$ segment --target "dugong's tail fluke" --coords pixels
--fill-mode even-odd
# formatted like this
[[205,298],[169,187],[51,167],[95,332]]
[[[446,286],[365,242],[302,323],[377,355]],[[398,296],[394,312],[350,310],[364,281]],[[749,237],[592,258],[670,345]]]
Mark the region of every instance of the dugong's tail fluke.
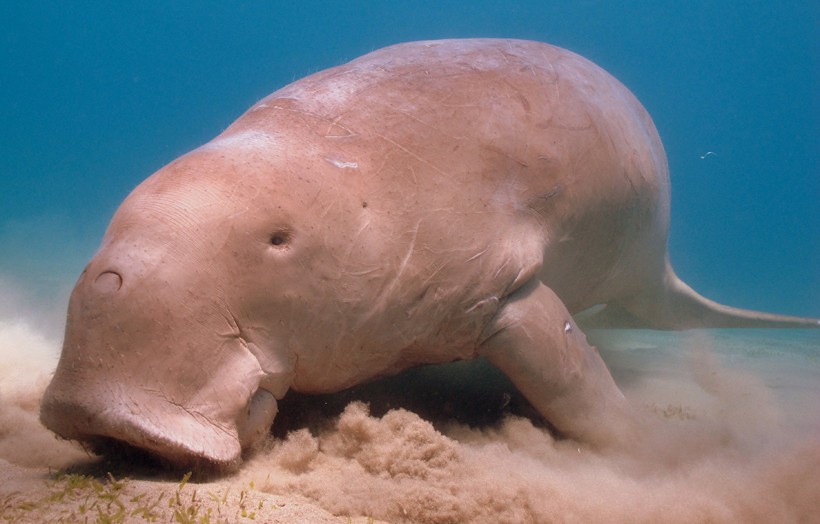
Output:
[[820,319],[788,316],[735,308],[717,303],[700,295],[678,277],[667,261],[665,275],[660,283],[632,297],[616,301],[593,313],[582,313],[577,321],[586,327],[643,328],[669,330],[679,330],[699,328],[820,328]]

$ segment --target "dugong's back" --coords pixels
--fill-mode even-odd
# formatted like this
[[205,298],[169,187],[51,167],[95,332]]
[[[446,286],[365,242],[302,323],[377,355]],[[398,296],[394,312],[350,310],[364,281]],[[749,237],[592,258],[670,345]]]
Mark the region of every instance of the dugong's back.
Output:
[[[274,133],[283,127],[309,130],[303,140],[312,142],[311,152],[348,174],[343,184],[355,189],[373,212],[388,207],[394,219],[390,238],[398,238],[418,224],[413,241],[446,258],[460,252],[464,261],[482,252],[483,265],[461,266],[451,281],[494,281],[506,284],[520,272],[537,266],[538,276],[560,295],[572,312],[603,302],[653,275],[659,279],[663,273],[669,207],[668,174],[663,148],[648,113],[623,85],[596,65],[572,52],[542,43],[511,40],[476,39],[410,43],[383,48],[344,65],[317,73],[279,90],[250,109],[227,133],[264,129]],[[437,265],[433,257],[416,255],[405,261],[411,265]]]

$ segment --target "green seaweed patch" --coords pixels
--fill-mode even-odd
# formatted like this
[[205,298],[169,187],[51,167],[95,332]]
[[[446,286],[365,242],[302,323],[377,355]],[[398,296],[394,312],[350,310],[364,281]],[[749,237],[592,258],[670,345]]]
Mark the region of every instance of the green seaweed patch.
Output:
[[88,475],[59,473],[55,478],[45,481],[45,494],[33,497],[21,492],[13,492],[3,497],[0,509],[0,522],[36,522],[81,523],[114,524],[128,522],[176,522],[182,524],[204,524],[246,521],[254,521],[265,508],[264,501],[250,496],[253,485],[231,497],[229,489],[206,492],[203,496],[195,485],[189,485],[191,473],[185,474],[175,488],[157,492],[127,478],[117,479],[110,472],[102,479]]

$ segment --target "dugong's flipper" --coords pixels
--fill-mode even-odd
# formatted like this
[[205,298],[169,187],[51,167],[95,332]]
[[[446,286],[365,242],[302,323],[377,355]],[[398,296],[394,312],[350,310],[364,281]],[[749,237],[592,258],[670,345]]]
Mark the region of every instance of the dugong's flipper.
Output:
[[551,289],[538,281],[532,281],[512,294],[487,329],[479,353],[506,374],[539,413],[561,432],[580,441],[602,446],[624,444],[630,440],[636,429],[637,416],[617,386],[596,349],[588,344],[585,336],[575,323],[563,303]]

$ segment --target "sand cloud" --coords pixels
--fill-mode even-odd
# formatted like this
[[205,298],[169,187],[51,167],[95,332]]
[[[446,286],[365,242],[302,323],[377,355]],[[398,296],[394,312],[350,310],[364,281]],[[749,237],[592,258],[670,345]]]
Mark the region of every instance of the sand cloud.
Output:
[[[814,436],[790,434],[773,403],[759,404],[767,395],[757,381],[734,377],[712,394],[712,405],[655,407],[654,431],[642,448],[625,453],[597,452],[572,442],[557,440],[526,418],[508,415],[496,426],[478,429],[454,423],[438,429],[413,413],[399,408],[379,417],[370,416],[366,404],[350,402],[332,429],[313,434],[304,429],[289,434],[284,441],[276,441],[249,463],[241,475],[262,480],[260,489],[274,493],[301,493],[334,514],[369,515],[392,522],[788,522],[815,518],[820,479],[813,473],[820,465],[820,442]],[[706,380],[720,380],[720,369],[702,368]]]

